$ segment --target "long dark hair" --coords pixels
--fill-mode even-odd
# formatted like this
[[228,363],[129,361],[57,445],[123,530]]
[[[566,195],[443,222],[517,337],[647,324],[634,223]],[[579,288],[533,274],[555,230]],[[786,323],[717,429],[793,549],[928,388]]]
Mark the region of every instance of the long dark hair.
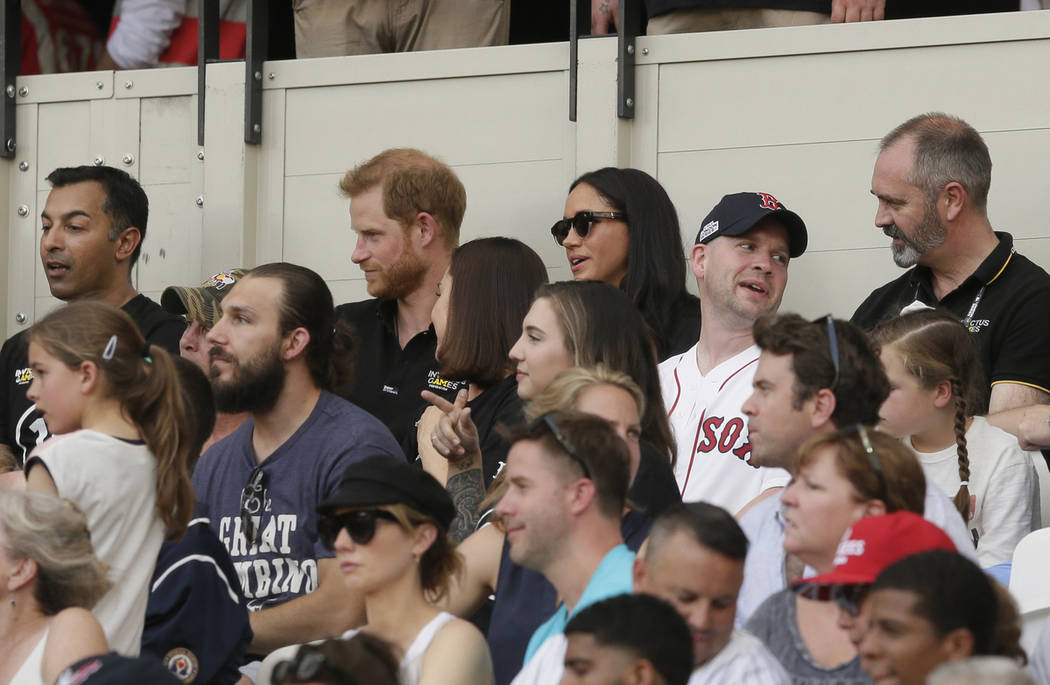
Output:
[[563,330],[566,346],[574,366],[594,366],[602,364],[611,369],[628,374],[639,386],[646,397],[647,405],[642,421],[643,437],[672,462],[676,452],[661,394],[657,366],[656,350],[648,328],[638,310],[623,292],[608,284],[595,281],[569,282],[540,286],[535,297],[549,300]]
[[627,215],[629,241],[628,248],[628,271],[620,286],[640,311],[653,332],[659,358],[664,358],[669,353],[670,333],[674,326],[675,305],[684,297],[689,297],[685,287],[686,262],[677,212],[666,191],[658,181],[645,172],[630,168],[605,167],[582,175],[570,186],[570,191],[582,183],[592,186],[610,206]]

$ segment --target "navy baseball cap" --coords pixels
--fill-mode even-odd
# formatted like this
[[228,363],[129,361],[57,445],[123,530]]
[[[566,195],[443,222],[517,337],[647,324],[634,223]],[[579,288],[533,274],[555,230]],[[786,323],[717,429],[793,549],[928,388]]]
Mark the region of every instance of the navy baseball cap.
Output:
[[431,517],[447,531],[456,514],[455,507],[446,489],[432,476],[421,468],[402,459],[382,454],[367,457],[347,467],[335,492],[318,505],[318,512],[324,516],[342,507],[354,507],[405,504],[422,513]]
[[721,236],[739,236],[749,231],[761,220],[770,216],[776,217],[788,232],[789,254],[793,259],[805,253],[808,241],[807,229],[802,219],[796,214],[788,209],[771,194],[756,192],[742,192],[724,196],[720,201],[703,220],[694,244],[706,244]]

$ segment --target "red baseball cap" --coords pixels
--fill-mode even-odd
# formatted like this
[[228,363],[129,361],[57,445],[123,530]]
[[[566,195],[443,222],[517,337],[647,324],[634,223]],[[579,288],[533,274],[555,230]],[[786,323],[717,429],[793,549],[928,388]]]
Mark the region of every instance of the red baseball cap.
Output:
[[900,559],[921,552],[938,549],[957,551],[954,543],[940,528],[919,515],[908,511],[899,511],[892,514],[861,518],[847,532],[836,553],[833,571],[810,578],[798,579],[791,588],[797,592],[820,595],[821,591],[835,585],[872,584],[880,572]]

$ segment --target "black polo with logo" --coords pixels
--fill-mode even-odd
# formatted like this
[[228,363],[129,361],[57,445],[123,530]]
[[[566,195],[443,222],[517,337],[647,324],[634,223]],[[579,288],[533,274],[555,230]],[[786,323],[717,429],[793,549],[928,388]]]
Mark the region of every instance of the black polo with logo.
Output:
[[389,428],[398,442],[402,443],[427,404],[420,395],[423,390],[429,390],[454,402],[459,387],[467,387],[464,382],[447,380],[441,376],[435,354],[437,341],[433,326],[413,337],[402,350],[396,330],[397,300],[372,299],[336,307],[336,316],[352,325],[355,332],[355,346],[354,378],[350,386],[339,393],[378,418]]
[[996,231],[1000,243],[969,278],[939,301],[934,294],[930,269],[922,266],[913,267],[900,277],[872,292],[856,311],[850,321],[868,331],[882,322],[899,314],[902,308],[917,300],[927,305],[943,307],[963,320],[970,319],[969,328],[977,344],[986,379],[990,385],[1002,382],[1019,383],[1050,393],[1050,277],[1045,270],[1014,250],[1012,235]]

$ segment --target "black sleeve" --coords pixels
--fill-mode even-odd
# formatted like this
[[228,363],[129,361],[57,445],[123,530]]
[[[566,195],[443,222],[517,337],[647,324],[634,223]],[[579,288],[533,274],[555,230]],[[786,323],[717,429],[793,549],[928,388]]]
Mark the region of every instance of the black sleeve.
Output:
[[654,518],[672,504],[681,502],[681,497],[674,474],[667,459],[661,456],[654,446],[642,440],[641,447],[641,457],[639,467],[628,493],[630,503]]
[[993,340],[992,361],[989,383],[1006,382],[1020,383],[1050,393],[1050,288],[1044,288],[1020,299],[1007,315],[1009,319],[999,322],[998,334]]
[[186,322],[177,318],[172,318],[164,321],[145,334],[146,339],[150,344],[162,347],[172,354],[177,355],[180,353],[179,344],[186,327]]

